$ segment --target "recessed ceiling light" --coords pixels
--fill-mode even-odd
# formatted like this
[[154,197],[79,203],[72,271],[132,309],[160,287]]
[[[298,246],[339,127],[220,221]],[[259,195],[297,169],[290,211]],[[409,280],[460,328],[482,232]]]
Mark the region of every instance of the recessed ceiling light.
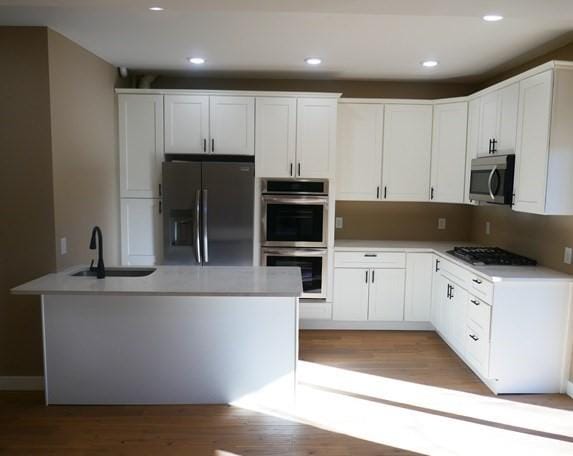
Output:
[[189,62],[196,65],[200,65],[205,63],[205,59],[200,57],[191,57],[187,59]]
[[149,8],[150,11],[158,12],[160,11],[164,11],[164,7],[154,6]]
[[427,60],[422,62],[421,61],[421,65],[427,68],[432,68],[437,66],[438,64],[439,63],[435,60]]
[[305,63],[309,64],[310,65],[318,65],[322,63],[322,59],[315,57],[309,57],[305,59]]
[[483,20],[489,22],[494,22],[501,21],[503,18],[503,16],[499,15],[492,14],[488,15],[484,15],[483,17]]

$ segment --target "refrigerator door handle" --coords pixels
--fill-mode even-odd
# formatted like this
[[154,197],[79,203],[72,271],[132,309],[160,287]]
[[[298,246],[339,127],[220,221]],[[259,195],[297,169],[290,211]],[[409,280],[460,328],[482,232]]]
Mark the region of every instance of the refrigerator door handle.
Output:
[[200,229],[199,222],[201,215],[200,207],[201,199],[201,190],[197,190],[196,193],[195,209],[194,226],[195,248],[195,252],[197,263],[201,265],[201,255],[200,234]]
[[207,221],[208,213],[208,190],[203,188],[202,195],[203,199],[202,200],[202,224],[203,246],[203,255],[204,263],[208,263],[209,259],[208,250],[208,230],[207,225],[208,225]]

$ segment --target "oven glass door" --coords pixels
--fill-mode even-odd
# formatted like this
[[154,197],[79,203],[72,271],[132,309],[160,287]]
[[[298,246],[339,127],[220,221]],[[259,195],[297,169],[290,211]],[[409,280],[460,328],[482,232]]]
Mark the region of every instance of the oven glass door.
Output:
[[269,246],[325,247],[327,243],[326,236],[326,221],[327,203],[326,199],[295,198],[283,199],[265,196],[263,200],[263,244]]
[[492,168],[490,169],[484,169],[472,170],[470,184],[470,198],[481,201],[485,201],[503,203],[505,198],[506,191],[505,186],[506,179],[505,178],[506,169],[498,169]]
[[270,251],[264,253],[264,264],[268,266],[299,267],[301,269],[303,293],[302,297],[311,298],[323,298],[326,296],[325,291],[326,253],[318,255],[317,254],[305,256],[304,252],[298,252],[291,256],[287,251],[283,252],[278,252]]

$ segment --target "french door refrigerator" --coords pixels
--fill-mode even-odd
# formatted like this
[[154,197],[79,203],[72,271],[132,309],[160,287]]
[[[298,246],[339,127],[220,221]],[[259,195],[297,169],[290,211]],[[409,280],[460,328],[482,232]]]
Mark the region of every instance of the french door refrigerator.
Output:
[[163,189],[162,193],[163,201],[164,264],[223,266],[253,266],[254,163],[250,162],[186,161],[167,161],[163,163]]

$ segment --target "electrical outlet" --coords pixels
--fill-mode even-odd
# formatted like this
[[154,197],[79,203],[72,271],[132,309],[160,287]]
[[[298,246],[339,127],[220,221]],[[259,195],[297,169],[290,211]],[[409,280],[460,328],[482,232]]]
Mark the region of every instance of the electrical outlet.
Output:
[[446,228],[446,218],[439,218],[438,221],[438,230],[445,230]]
[[64,237],[60,239],[60,254],[62,255],[66,255],[67,253],[67,239],[68,238]]
[[573,256],[573,249],[570,247],[565,247],[564,252],[564,263],[568,264],[572,264]]
[[341,217],[336,217],[335,220],[335,225],[336,229],[342,229],[343,227],[343,218]]
[[486,221],[485,224],[485,233],[486,235],[490,235],[491,233],[491,223],[488,221]]

